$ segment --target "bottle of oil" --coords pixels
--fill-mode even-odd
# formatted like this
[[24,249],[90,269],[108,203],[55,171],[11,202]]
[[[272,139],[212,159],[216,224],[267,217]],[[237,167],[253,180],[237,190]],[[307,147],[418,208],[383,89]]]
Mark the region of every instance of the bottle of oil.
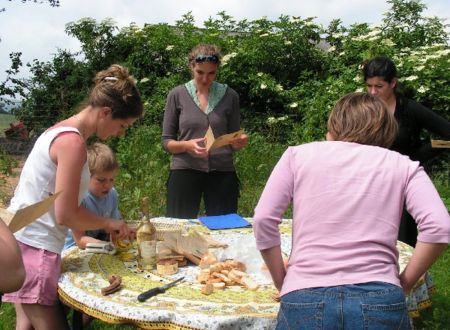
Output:
[[150,212],[149,201],[148,197],[144,197],[142,201],[141,208],[142,214],[143,214],[141,222],[138,228],[136,233],[136,237],[138,245],[138,263],[139,267],[143,270],[153,270],[156,266],[156,230],[154,226],[150,221]]

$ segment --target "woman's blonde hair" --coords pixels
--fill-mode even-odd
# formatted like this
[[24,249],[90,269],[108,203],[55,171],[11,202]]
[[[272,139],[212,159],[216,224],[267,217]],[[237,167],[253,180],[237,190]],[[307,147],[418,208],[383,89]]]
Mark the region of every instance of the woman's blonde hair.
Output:
[[118,170],[119,164],[117,160],[113,151],[106,144],[100,143],[94,143],[87,147],[87,155],[89,168],[91,175],[102,172],[109,172],[113,171]]
[[393,114],[389,112],[385,103],[380,99],[365,93],[351,93],[342,97],[336,104],[330,114],[327,125],[328,131],[334,140],[339,141],[355,142],[362,144],[378,146],[387,148],[391,146],[397,134],[398,126]]
[[115,119],[137,118],[141,116],[143,112],[143,106],[140,94],[137,88],[135,79],[131,76],[126,68],[118,64],[114,64],[105,70],[98,72],[93,80],[95,84],[91,91],[86,103],[89,105],[96,107],[109,107],[112,111],[112,117]]
[[221,59],[221,56],[219,48],[215,45],[209,44],[199,44],[193,48],[189,54],[188,58],[189,66],[192,69],[197,62],[199,62],[195,60],[198,59],[200,55],[201,56],[214,59],[214,61],[210,61],[216,63],[219,67]]

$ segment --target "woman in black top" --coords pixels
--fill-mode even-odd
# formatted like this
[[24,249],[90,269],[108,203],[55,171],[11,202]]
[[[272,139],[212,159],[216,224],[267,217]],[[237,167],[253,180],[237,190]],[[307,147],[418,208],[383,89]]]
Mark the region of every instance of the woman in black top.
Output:
[[[398,123],[399,127],[398,135],[390,149],[391,149],[408,156],[413,160],[418,160],[423,166],[429,160],[441,153],[443,149],[432,149],[430,141],[421,141],[420,134],[424,129],[431,133],[444,139],[450,140],[450,122],[445,119],[424,106],[412,100],[397,92],[396,89],[398,83],[396,67],[392,60],[383,56],[373,58],[364,64],[363,69],[364,79],[366,83],[368,93],[379,97],[385,101],[389,109],[394,115]],[[411,245],[415,246],[417,238],[417,226],[411,216],[404,209],[399,234],[399,240]]]

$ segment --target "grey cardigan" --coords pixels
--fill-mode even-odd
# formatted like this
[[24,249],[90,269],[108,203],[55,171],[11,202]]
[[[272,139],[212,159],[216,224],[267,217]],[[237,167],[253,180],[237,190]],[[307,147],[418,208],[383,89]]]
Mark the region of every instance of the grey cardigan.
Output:
[[[196,138],[204,137],[210,124],[213,133],[216,138],[222,135],[236,131],[240,129],[240,117],[239,98],[237,93],[228,86],[224,95],[212,112],[207,114],[200,109],[189,94],[184,85],[179,85],[170,91],[168,95],[164,115],[162,137],[162,145],[167,151],[167,145],[170,140],[184,141]],[[205,172],[216,171],[234,171],[233,155],[233,151],[230,145],[228,145],[211,151],[208,158],[198,158],[186,152],[172,155],[171,170],[182,169],[193,169]]]

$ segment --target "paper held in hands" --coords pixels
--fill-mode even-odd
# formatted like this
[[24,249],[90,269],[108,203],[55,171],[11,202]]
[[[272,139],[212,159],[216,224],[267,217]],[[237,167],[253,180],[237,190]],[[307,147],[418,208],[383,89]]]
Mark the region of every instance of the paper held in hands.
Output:
[[13,233],[28,225],[48,211],[50,206],[58,196],[61,193],[59,192],[41,201],[36,203],[19,210],[14,214],[6,210],[0,209],[0,216],[8,226]]
[[209,126],[205,136],[207,140],[206,145],[207,150],[209,151],[223,146],[231,143],[232,140],[239,137],[240,135],[244,133],[244,130],[239,130],[235,132],[223,135],[217,138],[214,137],[211,126]]
[[450,141],[448,140],[431,140],[432,149],[433,148],[450,148]]

